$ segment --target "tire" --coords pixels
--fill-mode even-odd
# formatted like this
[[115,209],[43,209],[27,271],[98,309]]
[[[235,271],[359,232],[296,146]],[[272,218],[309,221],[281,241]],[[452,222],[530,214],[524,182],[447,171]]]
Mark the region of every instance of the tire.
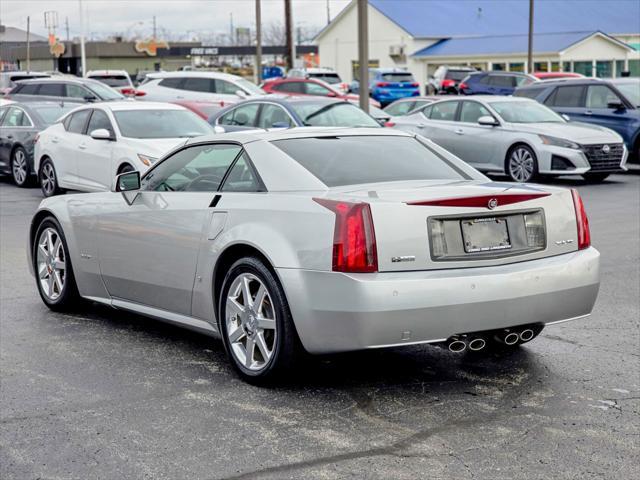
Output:
[[[292,370],[302,349],[284,292],[278,280],[259,258],[245,257],[236,261],[227,272],[223,281],[218,309],[219,327],[227,354],[234,369],[245,381],[255,384],[267,384],[279,379]],[[260,293],[262,300],[257,307],[253,303]],[[250,302],[245,301],[245,295],[252,298]],[[263,287],[266,294],[262,294]]]
[[120,166],[118,170],[118,174],[126,173],[129,172],[134,171],[134,168],[129,164],[124,164]]
[[58,185],[57,176],[53,163],[50,159],[46,159],[40,167],[39,175],[39,181],[42,192],[45,197],[50,197],[61,193],[61,190]]
[[23,188],[29,186],[31,182],[30,171],[29,173],[30,168],[25,149],[21,147],[17,147],[12,153],[10,162],[11,168],[11,172],[14,183],[19,187]]
[[513,182],[524,183],[532,181],[538,176],[538,166],[535,154],[529,146],[521,144],[517,144],[510,149],[507,155],[505,166],[506,173]]
[[54,311],[71,311],[80,304],[80,298],[72,267],[67,244],[62,228],[56,219],[52,217],[46,217],[40,224],[37,230],[32,247],[33,264],[38,291],[43,301],[48,308]]
[[609,177],[610,173],[586,173],[581,176],[586,180],[584,181],[586,181],[590,183],[599,183],[603,181],[607,178]]

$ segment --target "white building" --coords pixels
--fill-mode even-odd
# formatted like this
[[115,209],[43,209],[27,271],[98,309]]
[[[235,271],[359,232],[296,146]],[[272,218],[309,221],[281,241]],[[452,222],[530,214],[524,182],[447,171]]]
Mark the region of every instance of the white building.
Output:
[[[419,1],[407,0],[368,0],[370,66],[408,68],[422,87],[439,65],[469,65],[485,70],[526,71],[528,18],[528,0]],[[624,70],[633,76],[640,76],[640,52],[633,47],[640,46],[640,0],[587,1],[581,0],[546,0],[535,3],[534,26],[534,67],[536,71],[575,71],[590,76],[620,76]],[[354,0],[326,27],[316,36],[321,66],[334,68],[346,82],[357,76],[358,56],[357,33],[357,8]]]

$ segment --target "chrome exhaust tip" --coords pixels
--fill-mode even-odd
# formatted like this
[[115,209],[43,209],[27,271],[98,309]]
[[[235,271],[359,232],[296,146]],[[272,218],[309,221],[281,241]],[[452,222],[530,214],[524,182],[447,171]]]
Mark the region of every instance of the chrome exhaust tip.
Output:
[[531,329],[526,329],[519,333],[519,339],[524,342],[527,342],[531,340],[535,335],[534,331]]
[[474,338],[469,342],[468,346],[471,351],[479,351],[486,347],[486,341],[482,338]]
[[518,334],[514,332],[511,332],[506,334],[503,338],[503,340],[505,344],[510,346],[515,344],[518,342],[520,338]]
[[467,347],[467,343],[461,340],[457,339],[452,341],[448,344],[448,348],[450,352],[457,353],[462,353]]

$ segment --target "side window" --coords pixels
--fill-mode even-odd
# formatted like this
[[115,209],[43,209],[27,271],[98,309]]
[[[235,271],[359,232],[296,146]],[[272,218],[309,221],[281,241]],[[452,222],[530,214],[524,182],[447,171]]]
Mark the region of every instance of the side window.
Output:
[[238,159],[230,171],[221,190],[224,192],[257,192],[262,190],[259,183],[256,178],[254,172],[249,163],[246,153],[243,153]]
[[[430,101],[416,101],[414,105],[412,105],[409,111],[420,108],[431,103]],[[412,102],[407,102],[410,103]]]
[[66,131],[67,130],[68,132],[72,116],[73,115],[67,115],[63,121],[63,125]]
[[258,128],[273,128],[275,124],[282,124],[286,123],[289,127],[293,125],[289,116],[283,108],[277,105],[271,104],[263,104],[262,110],[260,115],[260,119],[258,123]]
[[457,108],[458,102],[450,101],[452,102],[445,102],[433,105],[431,111],[429,118],[433,120],[450,121],[454,121]]
[[220,144],[216,145],[202,145],[186,148],[176,153],[159,164],[143,178],[141,188],[148,191],[213,192],[218,191],[227,171],[242,150],[240,146],[229,144]]
[[90,91],[83,87],[78,85],[72,84],[66,84],[66,97],[77,98],[96,97]]
[[531,84],[533,81],[531,78],[523,76],[516,76],[514,77],[513,77],[515,81],[515,86],[522,86]]
[[220,119],[219,124],[223,125],[246,126],[255,126],[259,107],[259,103],[250,103],[252,104],[243,105],[236,108],[224,115]]
[[215,92],[221,94],[227,94],[234,95],[237,90],[243,90],[238,87],[232,83],[224,80],[215,79]]
[[424,117],[426,118],[430,118],[432,112],[433,106],[430,105],[430,106],[425,107],[421,112]]
[[55,96],[60,97],[64,96],[64,85],[60,83],[44,83],[40,85],[40,89],[38,93],[40,95]]
[[186,90],[199,92],[214,93],[215,91],[215,85],[212,79],[206,78],[200,78],[195,77],[191,78],[186,78],[183,85],[181,89]]
[[8,110],[8,107],[3,107],[1,108],[0,109],[0,126],[4,125],[3,124],[3,118],[5,114]]
[[491,81],[491,77],[490,75],[486,75],[482,77],[481,77],[479,81],[480,84],[489,85],[487,84],[492,84]]
[[31,123],[23,110],[15,107],[11,107],[5,116],[2,123],[2,127],[27,127],[31,126]]
[[296,93],[305,93],[304,86],[304,82],[284,82],[274,86],[274,90],[285,92]]
[[404,115],[408,113],[408,112],[413,109],[415,103],[416,107],[419,102],[406,101],[398,102],[389,106],[385,111],[386,112],[391,115],[398,116]]
[[587,89],[586,108],[603,109],[608,108],[608,103],[621,103],[622,101],[607,85],[589,85]]
[[461,122],[473,123],[477,123],[479,118],[483,116],[491,116],[491,114],[484,106],[477,102],[473,101],[464,101],[461,108],[460,119]]
[[36,95],[40,86],[39,84],[24,84],[22,85],[21,85],[19,90],[17,93],[21,95]]
[[83,134],[86,123],[88,118],[91,111],[90,109],[85,109],[77,112],[72,115],[68,125],[68,131],[74,133]]
[[489,75],[489,84],[494,86],[501,87],[510,87],[514,86],[514,81],[513,77],[505,75]]
[[[172,77],[170,78],[165,78],[161,80],[160,79],[159,85],[168,88],[180,89],[181,84],[183,80],[182,78],[178,78]],[[144,82],[142,83],[146,83],[153,80],[146,78]]]
[[303,84],[306,87],[305,92],[310,95],[325,96],[329,96],[330,90],[323,86],[312,82],[308,82]]
[[557,88],[555,93],[546,100],[545,104],[553,106],[568,107],[583,107],[583,100],[582,100],[585,88],[584,86],[562,86]]
[[109,131],[114,136],[114,132],[111,123],[107,115],[104,111],[98,109],[94,109],[88,124],[87,132],[90,134],[93,131],[99,129],[105,129]]

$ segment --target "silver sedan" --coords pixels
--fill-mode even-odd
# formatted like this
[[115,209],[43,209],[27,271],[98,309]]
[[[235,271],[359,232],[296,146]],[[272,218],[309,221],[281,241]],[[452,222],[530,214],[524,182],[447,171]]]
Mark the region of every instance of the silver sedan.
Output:
[[53,310],[66,310],[83,298],[222,337],[230,362],[243,378],[257,382],[272,379],[296,365],[296,358],[303,350],[314,354],[427,343],[441,344],[452,351],[481,350],[495,344],[515,346],[531,341],[547,325],[590,315],[599,287],[599,253],[591,246],[587,218],[578,192],[560,188],[495,183],[440,147],[417,136],[387,129],[352,129],[302,128],[209,136],[192,139],[156,163],[141,179],[137,171],[118,175],[111,192],[65,195],[44,199],[32,221],[29,239],[30,266],[43,302]]
[[610,173],[626,170],[627,151],[622,138],[612,130],[593,125],[571,122],[533,100],[517,97],[476,96],[438,101],[405,116],[393,117],[389,123],[395,128],[425,136],[476,168],[484,172],[505,173],[515,182],[530,182],[540,175],[564,175],[579,174],[592,181],[603,181]]

